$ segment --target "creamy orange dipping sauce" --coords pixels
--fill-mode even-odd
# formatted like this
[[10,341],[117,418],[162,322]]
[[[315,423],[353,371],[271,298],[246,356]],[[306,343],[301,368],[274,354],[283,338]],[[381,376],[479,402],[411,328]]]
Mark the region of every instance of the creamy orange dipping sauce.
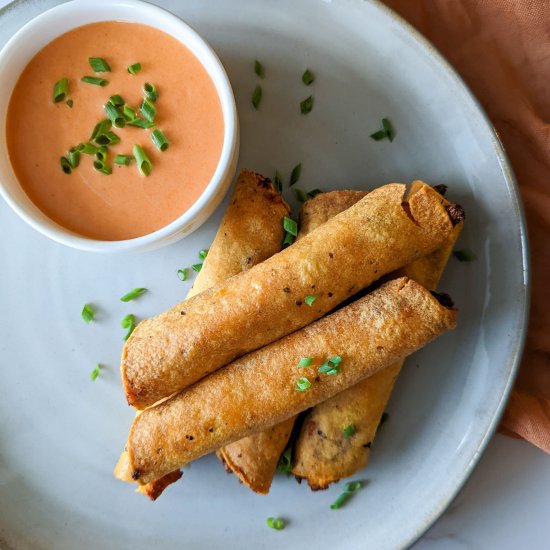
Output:
[[[117,22],[100,22],[77,28],[53,40],[30,61],[17,82],[10,100],[7,117],[7,141],[10,160],[19,182],[31,200],[52,220],[79,234],[100,240],[122,240],[146,235],[165,226],[183,214],[199,197],[211,179],[219,161],[223,144],[224,124],[220,101],[211,78],[193,53],[171,36],[146,25]],[[119,94],[138,114],[143,97],[143,84],[152,82],[158,90],[156,125],[166,136],[170,147],[164,152],[158,151],[150,137],[151,131],[129,126],[110,129],[121,138],[120,143],[109,147],[108,163],[112,166],[112,175],[104,175],[93,168],[94,156],[80,155],[80,165],[68,175],[61,170],[60,159],[72,147],[89,140],[94,126],[106,117],[103,106],[111,95]],[[135,143],[144,148],[153,165],[150,177],[141,176],[133,159],[128,167],[113,164],[115,154],[131,154]],[[52,93],[55,83],[62,78],[69,78],[69,98],[74,102],[71,109],[65,102],[53,103]],[[102,57],[109,63],[112,72],[94,73],[88,62],[88,57]],[[110,81],[104,88],[79,81],[85,75],[100,77]],[[140,62],[143,69],[136,75],[128,74],[127,66]]]

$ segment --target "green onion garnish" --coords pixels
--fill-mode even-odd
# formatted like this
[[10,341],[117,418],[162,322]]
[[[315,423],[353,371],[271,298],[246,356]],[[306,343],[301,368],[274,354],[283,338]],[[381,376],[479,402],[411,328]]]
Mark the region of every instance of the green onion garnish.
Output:
[[295,195],[297,200],[303,203],[307,201],[308,197],[306,193],[302,190],[298,188],[293,188],[292,191],[293,191]]
[[96,124],[94,128],[90,137],[90,140],[94,140],[98,135],[102,134],[111,129],[112,125],[111,121],[109,119],[105,119]]
[[382,121],[383,128],[389,141],[391,142],[394,140],[395,134],[393,127],[389,119],[387,118],[383,118]]
[[300,112],[303,114],[307,114],[312,111],[314,99],[313,101],[313,96],[309,96],[304,100],[300,103]]
[[352,423],[348,425],[343,429],[343,436],[344,438],[348,438],[355,434],[356,432],[356,428],[354,424]]
[[453,251],[453,254],[455,258],[461,262],[470,262],[474,261],[478,258],[477,257],[474,252],[469,249],[465,248],[467,249],[462,249]]
[[331,509],[338,509],[354,494],[359,491],[362,487],[362,483],[359,481],[353,481],[345,484],[343,491],[337,499],[330,506]]
[[100,363],[99,365],[98,363],[95,368],[92,371],[90,377],[92,381],[95,381],[98,377],[100,373],[101,367]]
[[340,369],[339,365],[343,359],[339,356],[334,356],[324,363],[318,368],[318,372],[326,374],[331,376],[340,373]]
[[287,232],[285,235],[285,237],[282,246],[283,249],[292,244],[294,243],[295,237],[291,234]]
[[309,295],[304,298],[304,302],[309,306],[311,307],[313,303],[317,298],[319,296],[315,295]]
[[72,170],[72,168],[68,158],[64,157],[60,157],[60,164],[62,169],[65,174],[71,174]]
[[196,272],[200,272],[203,266],[203,263],[197,263],[199,264],[194,264],[191,266],[194,271]]
[[163,152],[169,147],[169,143],[163,133],[160,129],[155,129],[151,134],[151,138],[157,149]]
[[198,257],[203,261],[205,260],[208,254],[209,249],[201,249],[199,252]]
[[283,184],[281,174],[276,170],[273,183],[276,190],[280,193],[282,193]]
[[93,164],[94,169],[106,175],[111,175],[112,171],[111,167],[104,161],[100,160],[95,160]]
[[376,141],[379,141],[387,138],[385,131],[381,130],[378,131],[370,135],[371,138]]
[[309,381],[307,377],[302,377],[297,380],[297,382],[295,390],[303,392],[308,390],[311,386],[311,382]]
[[123,106],[125,103],[123,99],[119,94],[110,96],[108,102],[112,105],[116,107]]
[[284,529],[285,525],[284,521],[280,518],[267,517],[267,525],[271,528],[276,530],[280,530]]
[[133,159],[132,155],[118,154],[115,157],[113,162],[118,165],[124,166],[128,166]]
[[302,164],[300,163],[294,167],[291,173],[290,178],[289,185],[290,187],[294,185],[299,180],[301,173],[302,168]]
[[79,164],[80,158],[80,153],[77,147],[72,147],[69,151],[68,155],[69,165],[70,163],[72,169],[77,168]]
[[109,101],[103,107],[107,116],[112,123],[115,127],[120,128],[125,127],[126,121],[124,117],[117,107]]
[[278,462],[277,467],[277,471],[284,473],[286,473],[287,477],[291,475],[292,461],[292,446],[288,446],[281,455]]
[[141,146],[136,144],[133,148],[133,154],[137,164],[139,170],[141,174],[145,176],[149,176],[152,170],[152,164],[144,150]]
[[127,67],[128,73],[134,75],[141,71],[142,67],[140,63],[138,62],[139,63],[135,63]]
[[262,97],[262,87],[259,85],[257,85],[254,90],[251,99],[253,105],[256,110],[258,110]]
[[135,126],[143,129],[147,129],[152,127],[155,126],[155,123],[150,121],[138,118],[137,118],[128,122],[127,124],[131,126]]
[[120,137],[112,131],[108,131],[100,134],[94,140],[96,144],[103,146],[107,146],[114,145],[120,142]]
[[97,85],[103,87],[105,87],[108,83],[108,81],[102,78],[89,76],[85,76],[81,78],[81,81],[90,84]]
[[262,79],[265,77],[265,70],[263,65],[257,60],[255,60],[254,63],[254,71],[256,75]]
[[92,155],[96,154],[98,150],[97,146],[91,143],[86,143],[82,142],[76,146],[76,148],[79,152],[83,154]]
[[342,357],[337,355],[338,356],[334,356],[328,360],[331,363],[335,365],[337,365],[341,363],[342,361]]
[[54,103],[58,103],[64,101],[68,93],[68,78],[63,78],[56,82],[54,86],[53,91],[52,97]]
[[131,108],[128,104],[124,104],[122,111],[123,115],[127,120],[128,122],[133,120],[136,119],[136,114],[135,110]]
[[83,307],[81,314],[83,320],[88,324],[93,320],[95,312],[94,307],[89,304],[85,304]]
[[74,103],[72,99],[68,99],[66,102],[67,106],[70,108],[72,108]]
[[124,337],[124,340],[127,340],[132,333],[136,326],[136,319],[134,315],[132,314],[128,314],[122,319],[121,324],[122,328],[128,329],[127,333]]
[[95,57],[90,57],[88,60],[91,67],[93,71],[97,73],[106,72],[112,71],[109,65],[103,58]]
[[134,300],[138,297],[145,293],[149,289],[145,288],[134,288],[134,289],[130,291],[124,295],[120,298],[120,301],[127,302]]
[[144,98],[140,107],[140,110],[144,116],[149,122],[153,122],[156,115],[157,114],[157,110],[153,103],[146,98]]
[[147,82],[143,85],[143,89],[145,96],[151,101],[155,103],[158,97],[158,92],[154,84]]
[[308,69],[306,69],[302,76],[302,80],[305,85],[308,86],[314,82],[315,78],[314,74]]
[[177,272],[178,278],[183,282],[185,282],[188,278],[189,271],[188,268],[184,268],[182,269],[178,269]]
[[286,216],[284,216],[283,221],[283,227],[286,232],[291,234],[292,236],[296,237],[298,233],[297,222],[292,219]]
[[107,147],[103,146],[97,149],[96,153],[96,157],[98,161],[104,162],[107,160],[108,150],[107,152]]
[[313,198],[323,192],[319,189],[315,189],[307,193],[308,197],[309,198]]
[[311,365],[313,361],[313,358],[311,357],[304,357],[306,358],[301,358],[298,364],[299,367],[307,367]]

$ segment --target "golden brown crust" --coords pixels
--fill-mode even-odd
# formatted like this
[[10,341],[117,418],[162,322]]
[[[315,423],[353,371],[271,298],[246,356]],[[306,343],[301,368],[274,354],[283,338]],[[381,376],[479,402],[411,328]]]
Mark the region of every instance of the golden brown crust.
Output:
[[145,496],[147,496],[150,500],[155,501],[169,485],[179,480],[182,476],[182,472],[178,469],[167,474],[156,480],[150,482],[144,485],[138,485],[138,491]]
[[[124,347],[121,364],[122,378],[128,402],[138,408],[149,406],[161,398],[186,387],[237,357],[268,344],[314,321],[381,276],[413,261],[437,248],[448,236],[453,227],[443,205],[423,188],[411,196],[408,203],[404,203],[405,185],[389,184],[374,190],[356,204],[278,254],[247,271],[233,277],[154,318],[140,323]],[[318,295],[313,307],[304,306],[303,298],[313,293]]]
[[[236,440],[274,425],[344,390],[412,352],[455,325],[455,311],[444,307],[427,291],[412,280],[402,278],[390,282],[348,306],[314,323],[236,361],[159,405],[145,410],[134,420],[126,447],[129,466],[121,471],[131,472],[125,480],[145,484],[185,464]],[[342,355],[341,372],[334,376],[318,374],[317,369],[321,363],[334,355]],[[311,379],[312,385],[306,392],[295,391],[297,379],[305,376]],[[311,367],[298,367],[299,357],[314,357]]]

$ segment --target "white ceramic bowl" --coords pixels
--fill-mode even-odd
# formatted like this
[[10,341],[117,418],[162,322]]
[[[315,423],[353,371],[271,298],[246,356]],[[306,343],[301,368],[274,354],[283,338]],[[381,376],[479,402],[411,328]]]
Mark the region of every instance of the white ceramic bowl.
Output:
[[[239,146],[239,133],[237,112],[230,83],[222,64],[213,50],[198,34],[179,18],[166,10],[138,0],[73,0],[49,10],[32,20],[18,31],[0,52],[0,82],[5,83],[0,89],[0,193],[15,212],[32,227],[55,241],[82,250],[99,252],[140,251],[156,248],[176,241],[188,235],[199,227],[212,214],[227,192],[236,169]],[[21,72],[34,55],[53,39],[79,26],[95,22],[112,20],[147,24],[171,35],[191,50],[204,66],[213,81],[220,99],[224,120],[224,139],[220,159],[212,178],[202,194],[191,208],[170,224],[148,235],[132,239],[117,241],[96,240],[79,235],[57,224],[44,214],[26,195],[16,178],[9,160],[5,136],[7,106],[14,86]]]

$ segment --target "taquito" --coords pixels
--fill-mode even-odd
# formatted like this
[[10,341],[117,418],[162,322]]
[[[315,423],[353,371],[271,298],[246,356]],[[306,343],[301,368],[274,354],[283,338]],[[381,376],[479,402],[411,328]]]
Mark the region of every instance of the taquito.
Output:
[[[396,380],[404,361],[401,359],[387,368],[360,382],[351,388],[318,405],[307,413],[294,447],[292,472],[299,479],[306,479],[310,487],[315,490],[327,488],[329,484],[351,475],[366,466],[375,435]],[[435,290],[450,255],[463,226],[461,221],[455,227],[441,247],[432,253],[400,269],[396,275],[406,275],[430,290]],[[334,198],[332,214],[337,214],[341,206],[341,198],[336,198],[337,191],[318,198],[319,205],[316,204],[317,197],[305,204],[303,208],[308,217],[316,220],[330,215],[331,208],[330,201]],[[413,190],[419,187],[422,183],[415,181],[412,186]]]
[[[142,484],[153,481],[185,464],[236,440],[281,422],[354,385],[360,380],[412,353],[455,325],[456,310],[440,303],[437,298],[417,283],[407,278],[401,278],[387,283],[371,293],[308,326],[239,359],[169,399],[138,414],[132,425],[125,450],[115,470],[117,477]],[[327,375],[320,366],[331,358],[338,361],[336,372]],[[313,358],[308,367],[299,367],[300,358]]]
[[[238,357],[281,338],[321,317],[340,303],[382,276],[435,250],[447,239],[460,212],[445,207],[425,185],[405,200],[405,184],[388,184],[371,192],[356,204],[283,251],[246,271],[195,296],[158,316],[140,323],[124,346],[121,363],[121,374],[128,403],[138,408],[144,408],[190,385]],[[310,306],[303,301],[309,295],[316,295],[315,302]]]

